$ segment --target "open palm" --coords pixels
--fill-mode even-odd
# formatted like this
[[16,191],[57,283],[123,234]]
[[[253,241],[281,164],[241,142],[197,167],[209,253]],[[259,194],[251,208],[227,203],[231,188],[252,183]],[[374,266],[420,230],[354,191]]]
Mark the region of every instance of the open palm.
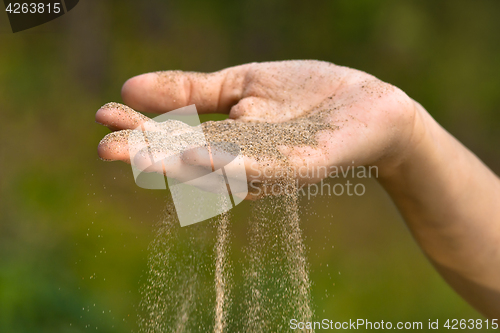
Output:
[[[220,131],[215,137],[224,137],[230,141],[236,127],[246,132],[246,137],[258,138],[265,147],[271,145],[286,157],[287,165],[294,169],[355,165],[382,165],[387,168],[398,163],[398,159],[411,137],[415,114],[414,102],[401,90],[364,72],[319,61],[285,61],[281,62],[254,63],[228,68],[218,72],[206,74],[190,72],[172,71],[143,74],[128,80],[123,87],[122,96],[125,103],[136,110],[155,113],[163,113],[195,103],[199,113],[224,113],[229,115],[229,119],[222,122],[204,123],[205,128],[213,127],[212,132]],[[96,120],[116,131],[100,143],[98,150],[101,157],[110,160],[130,161],[128,148],[120,140],[123,136],[120,131],[137,128],[139,124],[148,122],[148,118],[141,114],[107,106],[96,113]],[[294,140],[269,141],[273,130],[285,132],[299,119],[306,119],[317,126],[326,125],[316,132],[310,133],[314,138],[301,141],[295,134]],[[283,166],[270,159],[245,156],[245,164],[249,178],[264,182],[269,173],[259,172],[266,168],[278,169]],[[192,166],[210,167],[210,159],[193,150],[174,167],[178,173]],[[316,182],[326,175],[311,172],[311,176],[298,176],[301,182]],[[266,127],[268,133],[261,133],[263,124],[274,124]]]

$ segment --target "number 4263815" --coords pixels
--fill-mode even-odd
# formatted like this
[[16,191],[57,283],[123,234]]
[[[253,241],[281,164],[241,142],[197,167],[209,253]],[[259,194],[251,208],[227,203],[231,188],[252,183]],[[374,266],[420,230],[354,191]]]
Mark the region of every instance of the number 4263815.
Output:
[[5,11],[11,14],[28,14],[26,13],[35,14],[41,14],[46,13],[50,14],[52,13],[57,14],[61,12],[61,3],[47,3],[49,4],[41,3],[36,3],[9,3]]
[[490,320],[486,319],[487,320],[477,319],[478,320],[470,319],[469,320],[463,319],[460,320],[456,319],[449,319],[445,322],[444,327],[448,329],[483,329],[481,328],[490,329],[488,328],[494,329],[498,329],[499,325],[497,319]]

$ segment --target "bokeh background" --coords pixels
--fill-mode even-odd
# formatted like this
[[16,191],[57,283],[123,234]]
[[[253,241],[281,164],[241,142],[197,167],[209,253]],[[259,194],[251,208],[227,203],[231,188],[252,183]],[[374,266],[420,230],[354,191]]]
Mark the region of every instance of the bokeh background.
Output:
[[[493,171],[500,173],[500,111],[500,2],[483,0],[283,1],[246,0],[238,1],[114,1],[82,0],[77,7],[61,18],[31,30],[12,34],[2,5],[0,19],[0,333],[49,332],[129,332],[137,329],[136,322],[141,278],[147,270],[148,245],[154,237],[153,229],[164,209],[166,193],[137,188],[128,165],[100,161],[95,153],[98,142],[109,131],[94,123],[94,112],[107,101],[120,101],[120,87],[127,78],[144,72],[175,69],[210,72],[246,62],[293,59],[318,59],[361,69],[397,86],[419,101],[442,125],[478,155]],[[360,318],[376,321],[417,321],[482,318],[443,282],[416,245],[391,201],[375,181],[368,182],[364,197],[322,197],[301,201],[302,223],[310,261],[316,317],[341,321]],[[233,246],[237,247],[248,226],[248,203],[234,209]]]

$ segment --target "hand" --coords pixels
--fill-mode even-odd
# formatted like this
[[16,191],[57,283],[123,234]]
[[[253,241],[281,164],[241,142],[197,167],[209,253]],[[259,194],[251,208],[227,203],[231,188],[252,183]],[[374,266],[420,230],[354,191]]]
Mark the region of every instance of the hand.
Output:
[[[204,124],[205,129],[211,129],[217,139],[225,138],[230,141],[236,135],[234,130],[245,131],[245,137],[251,136],[264,147],[276,149],[286,157],[288,166],[295,170],[300,168],[317,169],[341,166],[377,165],[381,173],[388,172],[399,163],[405,149],[410,142],[414,124],[415,112],[414,102],[401,90],[370,75],[360,71],[320,61],[283,61],[285,62],[253,63],[239,66],[208,74],[174,71],[144,74],[128,80],[122,88],[122,97],[126,104],[135,109],[146,112],[163,113],[195,103],[199,113],[229,113],[229,119],[222,122],[210,122]],[[114,130],[136,129],[140,124],[149,123],[148,118],[138,113],[117,108],[105,107],[96,112],[96,120]],[[285,166],[274,159],[259,158],[254,155],[244,157],[249,180],[263,182]],[[104,159],[130,161],[127,145],[123,145],[123,132],[116,132],[107,136],[100,144],[98,150],[100,156]],[[210,167],[210,160],[202,152],[191,151],[171,167],[175,176],[193,166]],[[301,119],[314,123],[315,130],[286,137]],[[315,183],[325,176],[317,173],[301,172],[296,174],[300,182]],[[238,138],[244,154],[247,142],[243,142]],[[274,172],[263,172],[267,168],[271,168]]]
[[[215,133],[213,137],[231,141],[242,141],[242,152],[252,148],[244,138],[249,137],[263,150],[280,151],[286,158],[286,163],[249,154],[245,159],[245,166],[250,180],[266,182],[266,169],[278,170],[290,167],[293,169],[356,165],[373,165],[378,167],[380,181],[398,207],[415,239],[445,280],[472,305],[488,317],[498,319],[500,315],[500,253],[499,210],[500,180],[480,160],[445,130],[418,104],[400,90],[363,72],[318,61],[287,61],[270,63],[254,63],[235,67],[209,74],[182,72],[169,72],[145,74],[133,78],[125,83],[122,93],[125,103],[141,111],[162,113],[195,103],[199,113],[229,113],[229,119],[223,122],[204,123],[204,128]],[[129,154],[122,130],[135,128],[140,124],[149,125],[148,118],[135,112],[106,107],[99,110],[96,116],[97,121],[117,131],[107,136],[99,145],[99,155],[105,159],[129,161]],[[182,177],[182,172],[190,168],[208,168],[211,163],[202,152],[191,150],[162,172]],[[302,177],[300,173],[295,173],[299,181],[308,183],[318,181],[322,177]],[[311,131],[297,131],[297,123],[305,121],[310,123]],[[282,134],[292,132],[287,138]]]

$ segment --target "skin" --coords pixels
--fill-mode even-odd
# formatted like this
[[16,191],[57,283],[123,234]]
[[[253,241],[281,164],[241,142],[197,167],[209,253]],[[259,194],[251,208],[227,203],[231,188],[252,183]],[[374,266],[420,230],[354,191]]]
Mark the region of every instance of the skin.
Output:
[[[472,153],[445,130],[418,104],[399,89],[364,72],[320,61],[287,61],[279,62],[247,64],[208,74],[173,71],[162,74],[150,73],[131,78],[123,85],[122,96],[126,104],[135,109],[146,112],[162,113],[195,103],[199,113],[229,113],[230,122],[264,121],[281,123],[306,114],[328,110],[325,120],[338,128],[334,130],[317,132],[317,146],[307,147],[279,148],[294,169],[305,165],[319,167],[358,165],[376,165],[379,170],[379,181],[396,204],[418,244],[445,280],[470,304],[489,318],[500,318],[500,216],[500,179]],[[146,119],[137,113],[124,120],[115,109],[100,109],[96,115],[96,120],[114,130],[133,129]],[[97,147],[99,155],[105,159],[129,161],[128,150],[111,136]],[[200,156],[187,156],[179,163],[194,167],[207,167],[207,160]],[[245,164],[249,176],[255,176],[255,168],[265,168],[261,163],[246,157]],[[316,177],[298,180],[307,183],[319,181]]]

